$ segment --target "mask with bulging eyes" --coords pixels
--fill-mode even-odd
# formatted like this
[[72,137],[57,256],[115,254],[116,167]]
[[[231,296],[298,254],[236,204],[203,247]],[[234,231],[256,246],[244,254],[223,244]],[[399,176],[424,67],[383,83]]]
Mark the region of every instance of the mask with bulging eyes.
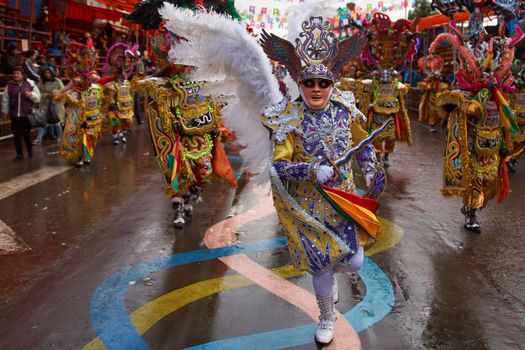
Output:
[[299,84],[300,90],[300,94],[304,101],[308,107],[314,110],[318,110],[322,109],[327,105],[328,101],[333,89],[333,85],[332,81],[324,79],[315,78],[311,78],[303,81]]
[[380,74],[380,81],[383,83],[387,83],[392,81],[392,73],[391,71],[387,69],[383,69]]

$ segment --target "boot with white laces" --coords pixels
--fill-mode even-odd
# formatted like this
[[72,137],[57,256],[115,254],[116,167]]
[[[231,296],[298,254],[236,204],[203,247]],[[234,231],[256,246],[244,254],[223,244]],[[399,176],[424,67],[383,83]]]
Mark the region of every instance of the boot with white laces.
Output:
[[315,333],[315,339],[318,343],[325,344],[329,344],[333,339],[336,320],[337,318],[334,311],[334,302],[333,293],[326,296],[322,296],[316,295],[317,301],[320,309],[319,324],[317,329]]
[[332,284],[333,296],[333,300],[334,304],[338,303],[339,299],[338,289],[338,285],[337,280],[334,275],[332,278]]

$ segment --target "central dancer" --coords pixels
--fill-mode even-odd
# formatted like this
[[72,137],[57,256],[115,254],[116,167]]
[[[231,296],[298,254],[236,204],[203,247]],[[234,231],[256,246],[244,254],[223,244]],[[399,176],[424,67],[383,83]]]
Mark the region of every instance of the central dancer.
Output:
[[[385,188],[384,170],[376,159],[375,150],[370,143],[388,124],[368,135],[361,127],[359,122],[364,116],[356,107],[352,92],[342,92],[334,86],[344,65],[359,55],[366,44],[366,34],[360,31],[348,39],[339,42],[331,31],[329,22],[318,16],[312,16],[302,23],[301,32],[293,43],[263,31],[259,45],[242,24],[222,16],[204,12],[196,13],[166,4],[160,12],[167,21],[166,27],[186,39],[170,51],[170,58],[184,64],[192,64],[197,67],[193,77],[209,81],[222,77],[227,77],[226,85],[231,96],[223,112],[225,126],[235,133],[237,143],[243,148],[240,153],[254,183],[263,182],[270,177],[276,210],[289,242],[289,249],[294,266],[313,275],[313,284],[320,309],[320,321],[314,337],[319,343],[329,343],[333,339],[336,316],[334,309],[337,287],[333,285],[334,272],[355,272],[363,265],[364,247],[373,243],[379,232],[379,225],[374,213],[378,203],[371,199],[355,196],[357,191],[352,174],[352,158],[356,159],[364,173],[368,188],[367,197],[377,198]],[[293,102],[281,99],[276,78],[272,74],[268,58],[283,64],[299,87],[301,96]]]
[[333,189],[355,194],[357,191],[352,172],[352,159],[348,152],[354,148],[354,156],[365,176],[369,196],[376,198],[384,191],[384,172],[378,161],[369,136],[358,123],[364,116],[356,107],[352,92],[342,92],[334,87],[334,81],[338,78],[341,68],[351,59],[359,54],[366,41],[362,32],[356,34],[349,39],[339,42],[330,30],[330,23],[319,17],[312,17],[302,25],[303,31],[296,40],[295,49],[291,43],[272,34],[263,33],[261,43],[268,57],[285,65],[294,80],[298,83],[301,97],[290,103],[283,102],[268,109],[263,116],[263,123],[272,130],[272,139],[274,144],[273,163],[270,172],[274,201],[278,216],[288,238],[291,257],[295,267],[313,274],[313,285],[320,310],[320,322],[315,334],[316,341],[323,343],[332,342],[336,317],[333,304],[337,297],[334,272],[355,272],[362,266],[364,258],[364,246],[373,243],[378,227],[368,232],[359,228],[329,203],[324,192],[319,190],[321,184]]

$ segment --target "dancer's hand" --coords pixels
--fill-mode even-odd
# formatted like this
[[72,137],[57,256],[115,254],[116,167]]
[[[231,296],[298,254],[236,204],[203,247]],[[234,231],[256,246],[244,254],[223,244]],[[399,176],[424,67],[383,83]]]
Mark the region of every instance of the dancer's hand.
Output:
[[374,176],[374,174],[373,173],[369,173],[365,175],[365,182],[368,189],[372,183]]
[[320,165],[317,172],[317,181],[322,184],[326,182],[333,176],[334,172],[334,170],[332,166],[322,165]]

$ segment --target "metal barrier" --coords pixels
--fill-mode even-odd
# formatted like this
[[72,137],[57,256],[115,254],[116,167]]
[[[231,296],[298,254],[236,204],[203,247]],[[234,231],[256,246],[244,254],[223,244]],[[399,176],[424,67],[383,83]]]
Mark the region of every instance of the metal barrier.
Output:
[[[1,140],[12,137],[11,130],[11,123],[10,119],[0,119],[0,140]],[[4,90],[4,87],[0,87],[0,104]]]
[[406,97],[407,109],[414,111],[418,111],[419,109],[419,105],[421,100],[422,94],[421,89],[420,89],[416,87],[410,87],[408,93]]
[[0,140],[6,139],[12,137],[11,130],[11,122],[8,118],[7,120],[1,120],[0,123]]

